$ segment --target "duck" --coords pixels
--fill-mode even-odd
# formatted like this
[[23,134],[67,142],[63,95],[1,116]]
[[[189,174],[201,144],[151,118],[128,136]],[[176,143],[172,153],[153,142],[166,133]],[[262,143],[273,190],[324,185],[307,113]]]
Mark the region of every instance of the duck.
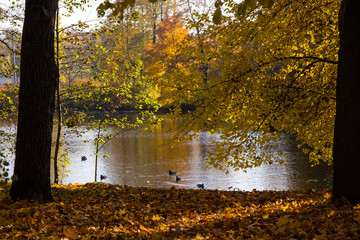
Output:
[[181,178],[177,176],[176,177],[176,182],[182,181],[181,180]]
[[171,176],[176,175],[176,173],[178,172],[174,171],[169,170],[169,176]]
[[204,189],[204,183],[200,183],[202,184],[197,184],[197,187],[201,189]]
[[87,159],[87,157],[86,156],[82,156],[81,159],[81,161],[86,161]]
[[103,180],[107,178],[108,177],[104,175],[100,175],[100,179]]

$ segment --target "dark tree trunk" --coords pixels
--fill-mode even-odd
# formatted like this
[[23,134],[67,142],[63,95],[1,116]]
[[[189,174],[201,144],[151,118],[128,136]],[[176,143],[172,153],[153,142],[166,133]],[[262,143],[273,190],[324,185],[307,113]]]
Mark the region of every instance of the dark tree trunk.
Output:
[[350,203],[355,204],[360,202],[360,1],[348,0],[343,0],[341,6],[339,19],[340,39],[339,61],[337,87],[337,100],[335,124],[334,143],[334,167],[333,196],[334,200],[345,196]]
[[153,37],[152,44],[155,44],[156,42],[156,24],[154,19],[153,28]]
[[27,0],[25,7],[25,17],[23,31],[21,50],[21,56],[19,102],[18,131],[17,133],[16,154],[14,175],[18,178],[13,182],[10,193],[12,200],[27,199],[36,200],[40,202],[44,202],[53,201],[50,183],[50,167],[51,147],[55,94],[57,83],[57,76],[58,72],[54,57],[54,31],[55,15],[58,4],[58,0]]

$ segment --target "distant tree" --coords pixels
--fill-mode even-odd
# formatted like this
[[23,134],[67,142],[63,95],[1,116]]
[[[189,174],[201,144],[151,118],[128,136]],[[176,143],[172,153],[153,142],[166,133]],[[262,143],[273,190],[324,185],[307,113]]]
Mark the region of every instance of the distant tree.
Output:
[[16,153],[14,174],[17,178],[11,185],[10,195],[13,200],[26,199],[32,199],[41,202],[53,201],[50,184],[50,175],[51,137],[53,125],[53,120],[55,100],[55,92],[57,87],[58,69],[55,63],[54,52],[54,37],[55,17],[58,6],[58,0],[41,0],[37,1],[26,1],[25,6],[25,15],[21,48],[21,54],[19,104],[18,127],[16,146]]
[[[188,32],[184,25],[180,15],[176,15],[172,16],[168,16],[158,25],[156,33],[158,37],[157,43],[147,44],[145,50],[145,72],[157,87],[161,95],[162,103],[168,106],[172,104],[177,97],[171,94],[175,93],[174,89],[187,83],[186,79],[193,77],[191,72],[193,63],[189,56],[182,56],[180,53],[180,48],[182,43],[188,36]],[[179,78],[179,72],[183,73],[182,78]],[[196,86],[196,82],[195,78],[192,84]],[[168,96],[169,93],[172,96]]]

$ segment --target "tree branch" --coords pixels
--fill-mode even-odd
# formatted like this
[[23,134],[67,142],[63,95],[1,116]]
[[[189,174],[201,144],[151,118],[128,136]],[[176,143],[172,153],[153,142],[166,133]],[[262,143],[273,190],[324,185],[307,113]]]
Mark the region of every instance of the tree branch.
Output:
[[300,57],[294,56],[290,56],[292,57],[284,57],[277,59],[280,61],[282,60],[295,59],[297,60],[308,59],[316,60],[318,62],[323,62],[333,64],[339,64],[337,63],[339,62],[335,61],[329,59],[317,57],[311,56],[304,56]]
[[3,40],[0,39],[0,42],[4,44],[9,50],[13,51],[13,49],[7,44],[9,43],[7,43]]

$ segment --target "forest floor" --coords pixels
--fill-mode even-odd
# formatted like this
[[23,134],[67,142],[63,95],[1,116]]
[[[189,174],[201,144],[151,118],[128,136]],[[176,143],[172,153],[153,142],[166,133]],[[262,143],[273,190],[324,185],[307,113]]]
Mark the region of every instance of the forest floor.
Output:
[[255,191],[250,192],[209,190],[159,189],[132,187],[99,183],[91,183],[83,185],[77,184],[52,186],[55,202],[44,204],[26,201],[11,202],[9,198],[9,185],[0,188],[0,239],[248,239],[360,239],[360,206],[351,206],[345,203],[337,206],[330,202],[330,194],[328,189],[320,190],[280,191]]

